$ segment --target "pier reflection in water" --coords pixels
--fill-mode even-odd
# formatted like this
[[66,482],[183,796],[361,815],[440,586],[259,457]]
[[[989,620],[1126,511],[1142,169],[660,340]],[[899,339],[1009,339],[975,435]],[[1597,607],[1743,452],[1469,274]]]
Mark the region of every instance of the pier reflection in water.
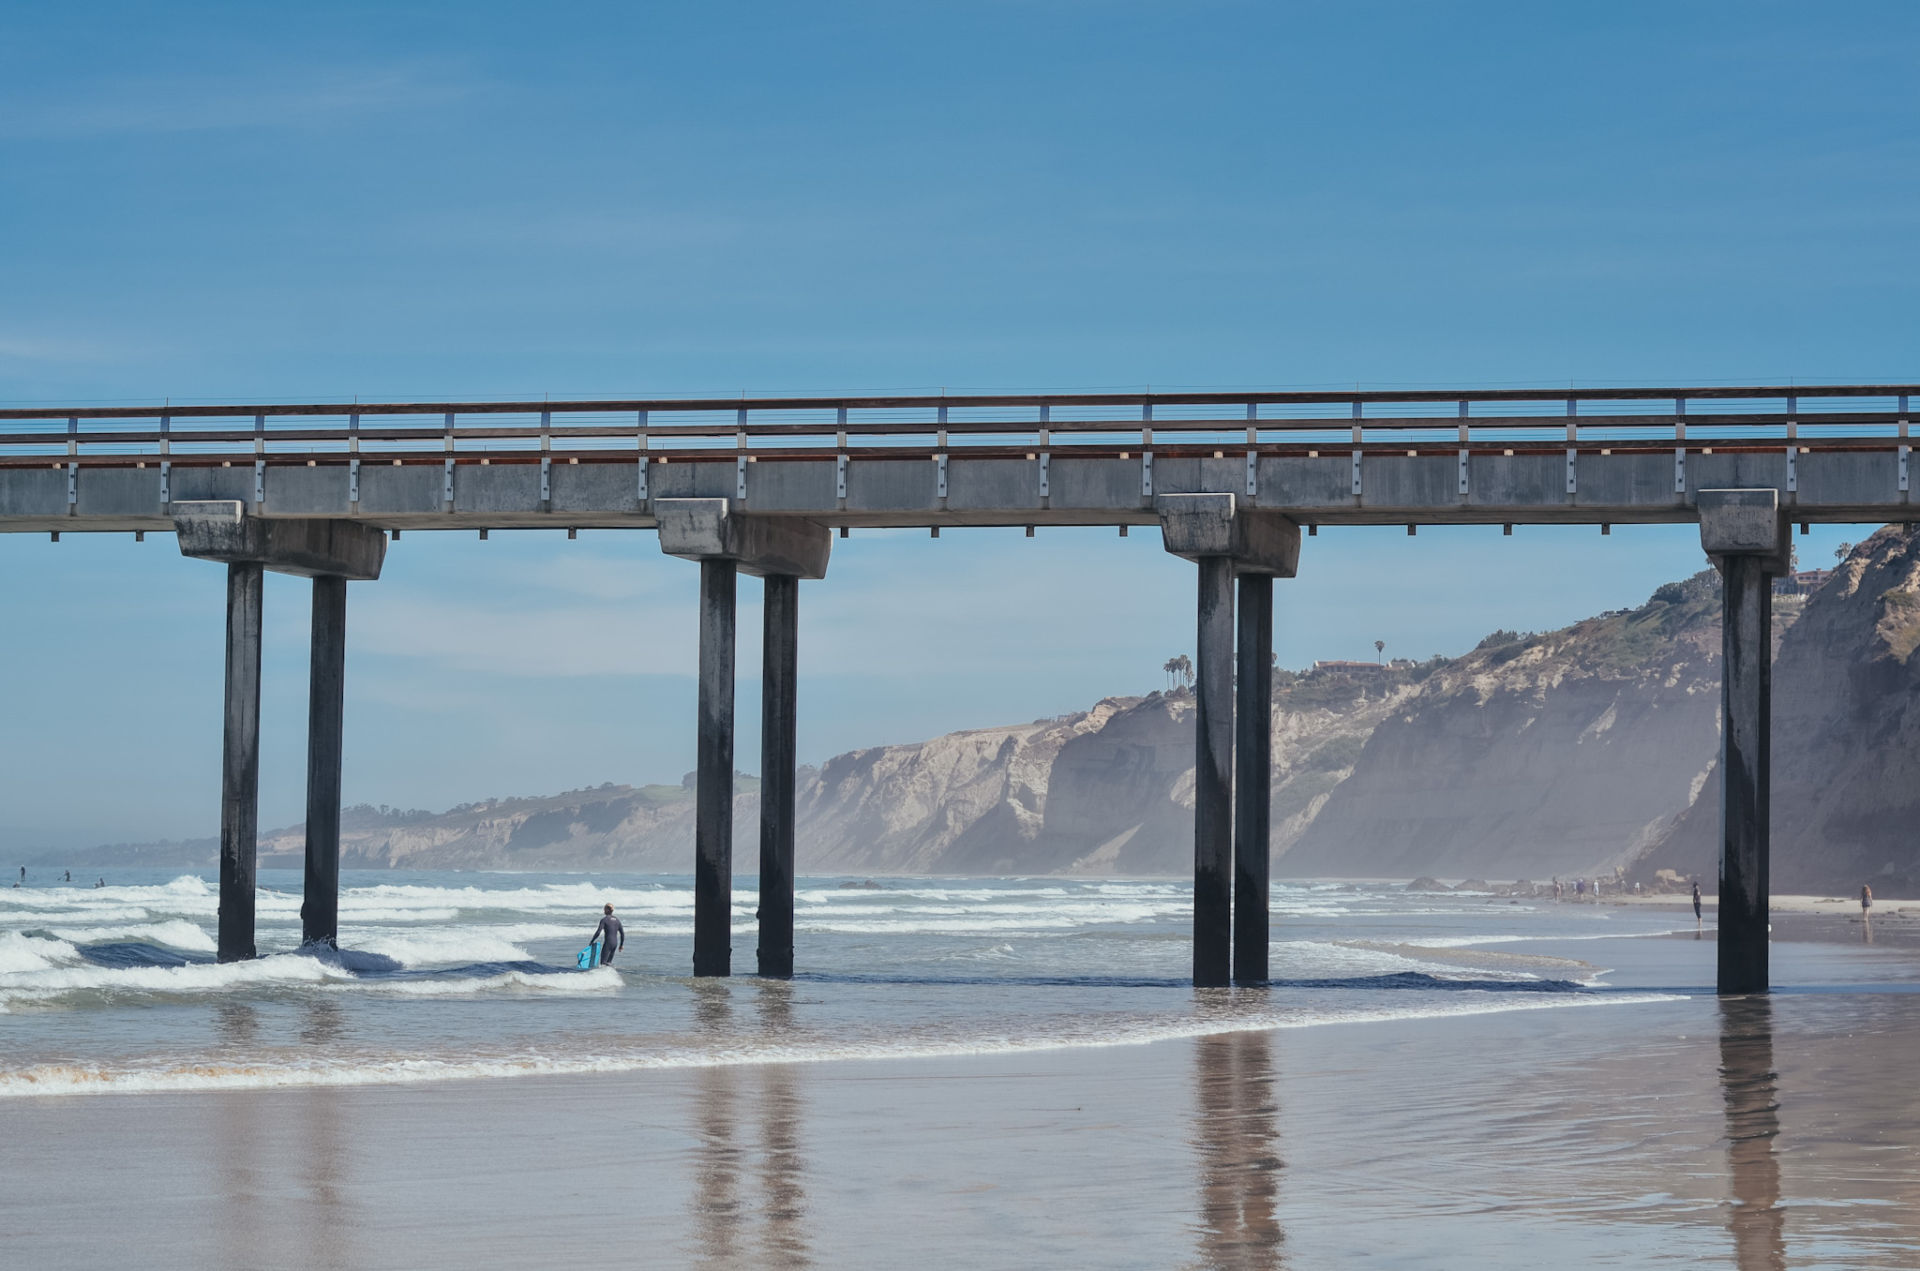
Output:
[[[699,1070],[694,1125],[698,1156],[691,1204],[697,1265],[711,1268],[801,1268],[813,1265],[804,1224],[808,1207],[801,1133],[804,1104],[791,1065],[775,1063],[747,1066],[717,1065]],[[698,1028],[718,1040],[731,1036],[733,1007],[731,985],[717,981],[696,982]],[[760,1027],[773,1040],[786,1032],[791,1022],[791,984],[764,980],[755,985]],[[757,1136],[757,1166],[748,1158]],[[757,1085],[759,1099],[746,1097]]]
[[1281,1162],[1278,1151],[1273,1035],[1265,1030],[1203,1036],[1195,1042],[1195,1085],[1197,1108],[1194,1143],[1198,1162],[1199,1201],[1198,1248],[1200,1265],[1207,1267],[1269,1269],[1281,1267],[1283,1235],[1276,1213]]
[[1774,1145],[1780,1129],[1776,1073],[1774,1069],[1771,1002],[1764,995],[1721,999],[1720,1075],[1724,1099],[1732,1198],[1729,1220],[1738,1271],[1778,1271],[1786,1266],[1780,1168]]

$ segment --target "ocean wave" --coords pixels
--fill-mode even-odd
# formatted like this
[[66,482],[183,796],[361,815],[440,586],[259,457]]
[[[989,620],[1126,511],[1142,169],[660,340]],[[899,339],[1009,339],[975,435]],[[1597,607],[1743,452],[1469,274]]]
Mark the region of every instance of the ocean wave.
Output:
[[90,944],[113,940],[143,941],[178,949],[210,953],[217,949],[215,939],[196,923],[183,919],[154,923],[120,924],[83,927],[54,927],[50,929],[56,937],[78,944]]

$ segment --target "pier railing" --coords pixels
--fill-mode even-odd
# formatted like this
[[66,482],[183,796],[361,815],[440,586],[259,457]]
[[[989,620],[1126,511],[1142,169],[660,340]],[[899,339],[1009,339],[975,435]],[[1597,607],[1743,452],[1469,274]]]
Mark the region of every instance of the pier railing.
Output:
[[1339,452],[1424,454],[1660,451],[1889,451],[1910,445],[1909,403],[1920,385],[1845,385],[1223,393],[1199,392],[523,401],[36,406],[0,408],[0,467],[142,467],[156,459],[175,465],[309,465],[363,459],[395,464],[526,463],[558,455],[574,462],[697,459],[931,458],[953,452],[981,458],[1050,455],[1125,458],[1149,452],[1170,458]]

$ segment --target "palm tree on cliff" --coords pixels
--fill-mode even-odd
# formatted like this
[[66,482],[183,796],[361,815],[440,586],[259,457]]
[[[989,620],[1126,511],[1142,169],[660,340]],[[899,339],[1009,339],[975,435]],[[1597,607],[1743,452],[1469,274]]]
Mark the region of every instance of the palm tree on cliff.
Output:
[[1384,641],[1376,639],[1373,646],[1376,648],[1377,660],[1383,660],[1384,645]]
[[1162,669],[1169,677],[1169,691],[1176,691],[1184,684],[1190,686],[1193,678],[1192,663],[1187,655],[1181,654],[1167,660]]

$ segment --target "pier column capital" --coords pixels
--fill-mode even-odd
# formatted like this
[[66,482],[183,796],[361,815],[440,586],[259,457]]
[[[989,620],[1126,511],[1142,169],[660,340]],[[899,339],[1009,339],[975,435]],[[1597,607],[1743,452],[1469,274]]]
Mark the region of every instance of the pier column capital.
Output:
[[230,564],[255,564],[271,571],[308,577],[333,576],[353,580],[377,580],[384,560],[387,539],[381,530],[361,523],[342,519],[253,516],[239,500],[177,501],[171,506],[179,547],[184,556]]
[[1231,492],[1161,495],[1155,502],[1166,551],[1192,561],[1215,556],[1232,561],[1235,572],[1287,578],[1296,577],[1301,540],[1299,525],[1278,512],[1248,507]]
[[1780,506],[1779,491],[1772,487],[1755,489],[1706,489],[1698,491],[1695,502],[1699,512],[1702,547],[1719,569],[1727,556],[1752,556],[1761,558],[1762,571],[1773,576],[1789,572],[1790,552],[1789,529]]
[[657,499],[654,506],[661,547],[666,554],[690,560],[726,560],[736,562],[743,571],[756,576],[780,575],[808,579],[823,579],[828,566],[832,536],[826,526],[798,517],[747,513],[735,510],[726,498]]

